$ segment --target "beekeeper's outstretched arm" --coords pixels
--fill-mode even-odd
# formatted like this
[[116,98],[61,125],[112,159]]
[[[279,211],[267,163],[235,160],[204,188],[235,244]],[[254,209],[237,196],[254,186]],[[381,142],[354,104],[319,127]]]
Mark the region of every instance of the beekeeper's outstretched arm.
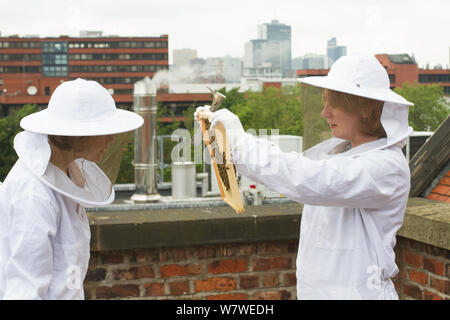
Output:
[[42,299],[46,298],[48,288],[52,279],[53,261],[52,238],[56,235],[57,225],[57,211],[53,204],[47,199],[34,195],[25,195],[18,199],[14,199],[11,204],[11,212],[9,224],[10,258],[6,263],[5,267],[6,279],[6,287],[3,299],[23,299],[27,300],[36,299]]
[[245,132],[238,117],[225,108],[214,113],[210,118],[212,128],[220,121],[226,129],[227,136],[232,152],[232,156],[238,172],[259,183],[296,201],[311,205],[345,207],[379,208],[398,195],[397,189],[408,187],[402,185],[399,176],[398,159],[392,159],[392,153],[386,154],[381,151],[377,153],[377,157],[337,157],[326,160],[317,161],[311,160],[299,153],[286,153],[266,139],[259,139]]

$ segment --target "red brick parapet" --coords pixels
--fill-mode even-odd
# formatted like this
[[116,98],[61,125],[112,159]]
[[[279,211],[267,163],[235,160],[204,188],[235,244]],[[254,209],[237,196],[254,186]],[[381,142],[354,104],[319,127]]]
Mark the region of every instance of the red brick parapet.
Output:
[[[86,299],[162,299],[225,300],[296,299],[296,262],[298,246],[299,227],[302,205],[289,203],[276,205],[249,206],[244,214],[236,215],[228,207],[164,210],[142,212],[89,212],[92,233],[90,266],[84,284]],[[450,259],[449,218],[450,204],[421,198],[409,198],[403,226],[398,232],[395,250],[399,273],[393,280],[400,299],[450,299]]]

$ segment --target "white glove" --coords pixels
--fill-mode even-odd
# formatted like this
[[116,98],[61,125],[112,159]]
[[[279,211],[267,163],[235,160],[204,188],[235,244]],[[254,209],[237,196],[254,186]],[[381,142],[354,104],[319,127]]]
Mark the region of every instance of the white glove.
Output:
[[209,120],[211,124],[211,131],[220,121],[226,130],[227,139],[230,145],[231,151],[238,147],[238,142],[243,142],[244,138],[248,135],[244,130],[242,125],[238,117],[227,109],[222,109],[215,112],[210,116]]
[[211,106],[207,105],[203,106],[201,106],[196,108],[196,110],[194,114],[194,119],[195,121],[199,121],[198,117],[198,113],[204,111],[211,111]]

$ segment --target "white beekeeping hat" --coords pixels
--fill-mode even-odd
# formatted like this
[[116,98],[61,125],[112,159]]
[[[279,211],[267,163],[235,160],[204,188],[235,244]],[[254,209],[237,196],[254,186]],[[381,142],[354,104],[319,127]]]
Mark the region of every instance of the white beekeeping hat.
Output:
[[114,101],[110,93],[97,82],[80,79],[70,81],[66,81],[57,87],[51,97],[47,109],[34,113],[23,118],[20,123],[21,127],[32,132],[50,135],[69,136],[84,136],[107,135],[120,133],[130,131],[140,127],[143,123],[142,117],[135,113],[125,110],[117,109]]
[[368,56],[350,55],[339,58],[332,66],[327,76],[316,76],[299,79],[300,82],[314,86],[381,101],[385,101],[380,121],[387,135],[387,144],[392,145],[401,141],[411,134],[412,128],[408,126],[408,117],[409,107],[413,104],[391,90],[389,86],[389,78],[385,69],[374,56]]

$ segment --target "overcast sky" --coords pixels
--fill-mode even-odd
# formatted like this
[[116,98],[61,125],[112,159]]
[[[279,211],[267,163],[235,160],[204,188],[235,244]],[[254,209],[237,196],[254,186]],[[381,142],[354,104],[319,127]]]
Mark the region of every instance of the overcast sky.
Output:
[[347,54],[360,53],[366,54],[387,53],[414,53],[419,66],[440,64],[445,68],[449,65],[450,29],[450,0],[255,0],[52,0],[0,0],[0,31],[3,37],[13,34],[25,35],[56,36],[63,34],[77,37],[80,30],[100,30],[105,35],[113,34],[121,36],[150,36],[169,35],[169,62],[172,63],[172,49],[196,48],[199,57],[215,57],[227,55],[243,57],[245,42],[257,38],[257,25],[276,19],[292,27],[292,58],[309,53],[326,54],[326,41],[333,37],[337,37],[338,45],[347,46]]

